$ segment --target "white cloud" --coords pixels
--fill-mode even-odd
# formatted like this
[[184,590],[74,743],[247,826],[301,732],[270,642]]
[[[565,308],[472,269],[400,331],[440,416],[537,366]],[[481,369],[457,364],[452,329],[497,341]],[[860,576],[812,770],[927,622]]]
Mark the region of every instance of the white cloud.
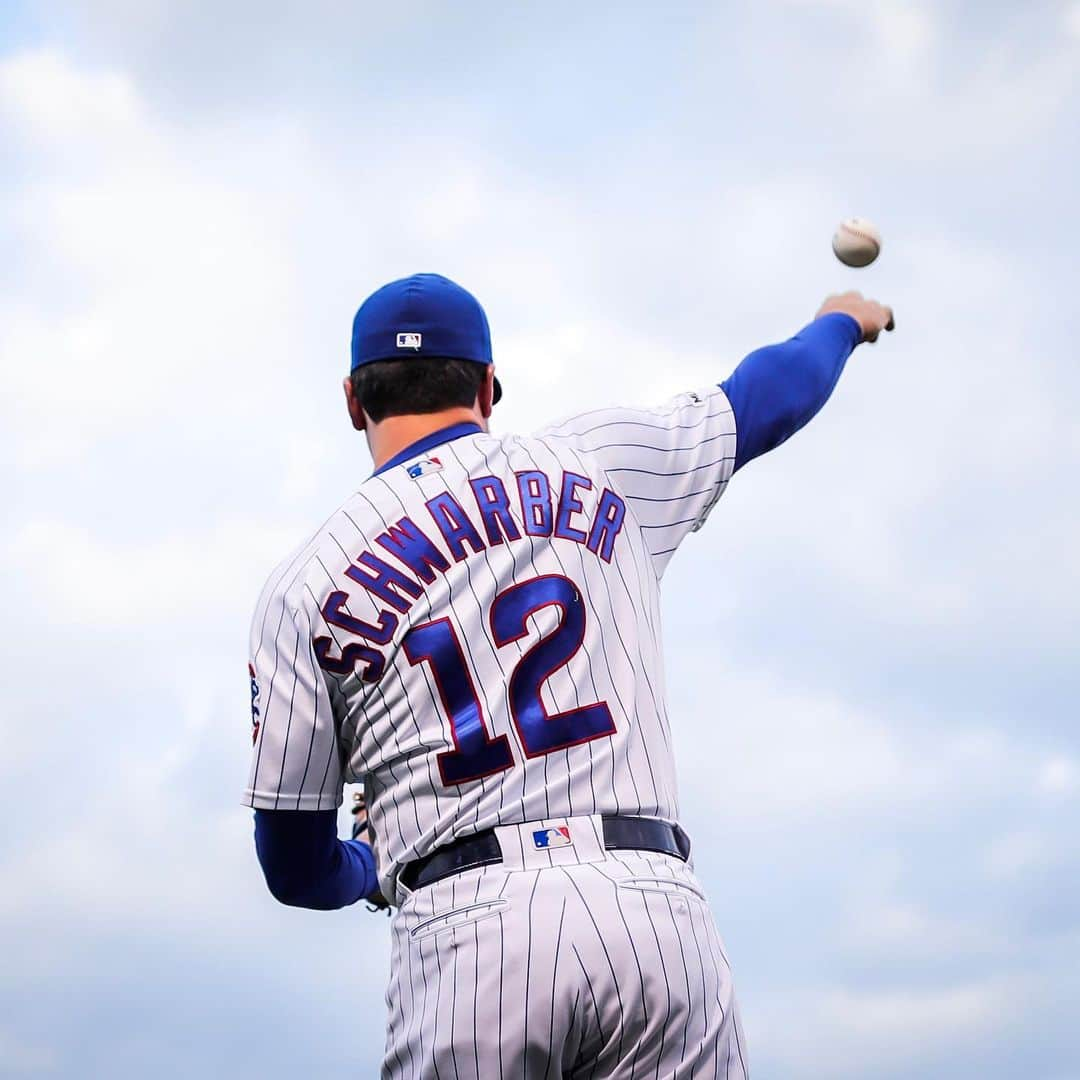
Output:
[[[1018,763],[1034,756],[990,727],[925,730],[849,703],[839,687],[833,695],[820,694],[807,687],[778,687],[774,667],[765,663],[759,671],[740,670],[704,650],[696,651],[679,632],[680,666],[708,672],[708,685],[723,688],[722,700],[702,699],[677,687],[672,695],[672,714],[678,718],[681,784],[688,802],[723,803],[725,817],[749,822],[818,820],[848,822],[874,814],[886,819],[914,821],[991,802],[1025,789],[1016,772]],[[724,763],[718,776],[717,761]]]
[[[970,34],[970,14],[944,5],[884,0],[827,0],[825,4],[802,0],[789,0],[786,6],[804,9],[803,30],[812,16],[820,34],[812,51],[796,44],[791,59],[812,80],[824,55],[828,55],[829,90],[813,94],[815,101],[829,94],[828,116],[854,136],[852,145],[862,144],[865,155],[940,170],[995,158],[1008,159],[1018,145],[1038,146],[1056,120],[1067,114],[1076,63],[1069,49],[1063,49],[1052,25],[1039,10],[1024,13],[1029,26],[1041,29],[1038,49],[1002,45],[1003,35],[1013,32],[994,5],[980,11],[980,34],[972,37],[973,47],[965,48],[961,39]],[[831,8],[834,17],[821,18]],[[1063,20],[1071,26],[1071,12]]]
[[124,75],[113,70],[92,72],[75,68],[62,53],[51,48],[18,53],[0,63],[0,116],[31,146],[60,152],[67,161],[67,167],[75,171],[74,153],[85,154],[89,149],[95,159],[101,153],[123,145],[133,138],[143,140],[149,135],[144,111],[134,86]]
[[1080,40],[1080,3],[1074,2],[1066,5],[1063,14],[1063,22],[1067,33],[1077,40]]
[[807,987],[802,985],[768,1002],[757,1018],[755,1036],[770,1065],[781,1075],[796,1077],[841,1077],[900,1076],[927,1071],[944,1046],[951,1046],[960,1062],[1021,1024],[1016,1001],[1033,997],[1031,980],[995,977],[960,981],[944,987],[920,986],[913,988],[856,988],[837,985]]
[[1074,759],[1063,755],[1046,760],[1040,767],[1037,779],[1037,787],[1040,792],[1055,796],[1069,795],[1076,791],[1080,785],[1080,767]]
[[926,6],[913,3],[883,2],[870,5],[880,47],[887,52],[892,51],[904,58],[921,57],[936,43],[939,31],[934,15]]
[[155,623],[164,613],[173,627],[234,602],[239,587],[253,592],[259,579],[304,538],[296,530],[259,519],[236,517],[207,526],[201,522],[149,543],[137,544],[101,539],[75,523],[53,520],[28,521],[14,536],[4,555],[31,586],[43,609],[63,612],[65,624],[98,628],[131,627]]
[[927,4],[899,2],[894,0],[788,0],[789,3],[818,10],[830,8],[842,13],[849,21],[861,27],[867,37],[853,41],[848,34],[835,32],[832,40],[851,50],[869,52],[875,60],[881,59],[887,64],[907,65],[912,62],[925,62],[927,51],[935,44],[939,31],[935,12]]
[[841,946],[846,954],[890,965],[899,955],[909,962],[940,962],[942,958],[967,957],[992,953],[999,944],[996,927],[977,924],[973,919],[940,914],[930,909],[926,902],[919,903],[877,893],[858,898],[860,902],[851,904],[844,923],[845,933]]
[[1053,864],[1062,854],[1057,836],[1030,830],[1012,829],[995,838],[986,854],[986,866],[992,876],[1002,878],[1016,878]]
[[1015,1005],[1022,988],[1009,980],[994,980],[962,984],[941,990],[918,989],[913,991],[889,990],[883,992],[838,990],[826,994],[817,1009],[823,1023],[838,1032],[845,1032],[845,1043],[858,1054],[862,1052],[864,1069],[872,1059],[880,1065],[902,1053],[907,1054],[913,1045],[920,1047],[923,1054],[946,1040],[968,1040],[1001,1026],[1017,1023]]
[[[288,354],[291,309],[286,284],[293,275],[285,266],[277,234],[265,228],[269,212],[262,197],[206,176],[200,165],[198,141],[171,131],[144,108],[134,87],[116,74],[87,74],[57,53],[20,55],[0,66],[0,93],[7,116],[32,142],[65,148],[64,160],[48,171],[48,180],[23,186],[9,205],[13,221],[31,237],[33,254],[67,285],[62,295],[14,293],[0,302],[0,361],[9,390],[4,409],[20,462],[28,467],[68,460],[125,426],[131,431],[173,424],[176,413],[189,410],[195,419],[243,412],[245,383],[257,354],[262,368]],[[84,158],[78,148],[84,138],[94,150]]]

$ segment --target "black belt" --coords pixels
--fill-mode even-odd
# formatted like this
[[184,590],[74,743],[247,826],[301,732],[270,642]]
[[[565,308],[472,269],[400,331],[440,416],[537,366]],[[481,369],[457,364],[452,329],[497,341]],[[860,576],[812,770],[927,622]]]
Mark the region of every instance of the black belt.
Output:
[[[402,871],[398,880],[412,892],[463,871],[502,862],[502,854],[494,829],[488,829],[456,840],[408,864]],[[603,816],[602,823],[605,850],[637,850],[668,854],[685,862],[689,855],[690,841],[681,827],[654,819],[624,816]]]

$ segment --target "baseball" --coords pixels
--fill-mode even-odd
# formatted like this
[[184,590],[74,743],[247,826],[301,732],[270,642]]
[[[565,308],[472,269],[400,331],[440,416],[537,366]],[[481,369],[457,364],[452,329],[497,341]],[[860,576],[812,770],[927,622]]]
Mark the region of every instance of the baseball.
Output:
[[832,248],[837,258],[846,265],[853,267],[864,267],[872,263],[878,257],[882,245],[881,236],[878,230],[872,223],[865,219],[853,217],[844,221],[837,227],[832,240]]

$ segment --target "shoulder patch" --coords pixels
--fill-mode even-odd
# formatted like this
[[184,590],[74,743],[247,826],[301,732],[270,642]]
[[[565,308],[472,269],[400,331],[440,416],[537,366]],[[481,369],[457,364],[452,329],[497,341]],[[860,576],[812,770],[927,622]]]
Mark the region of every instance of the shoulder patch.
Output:
[[257,740],[260,727],[260,711],[258,705],[258,700],[260,692],[253,664],[249,663],[248,668],[250,683],[251,707],[252,729],[252,741],[253,745]]

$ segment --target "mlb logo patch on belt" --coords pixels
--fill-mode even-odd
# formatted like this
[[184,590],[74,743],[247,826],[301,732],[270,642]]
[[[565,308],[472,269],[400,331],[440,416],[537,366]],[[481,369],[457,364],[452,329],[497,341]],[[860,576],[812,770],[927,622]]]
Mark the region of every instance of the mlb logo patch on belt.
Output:
[[536,849],[546,849],[571,846],[573,843],[568,826],[563,826],[533,831],[533,841]]

